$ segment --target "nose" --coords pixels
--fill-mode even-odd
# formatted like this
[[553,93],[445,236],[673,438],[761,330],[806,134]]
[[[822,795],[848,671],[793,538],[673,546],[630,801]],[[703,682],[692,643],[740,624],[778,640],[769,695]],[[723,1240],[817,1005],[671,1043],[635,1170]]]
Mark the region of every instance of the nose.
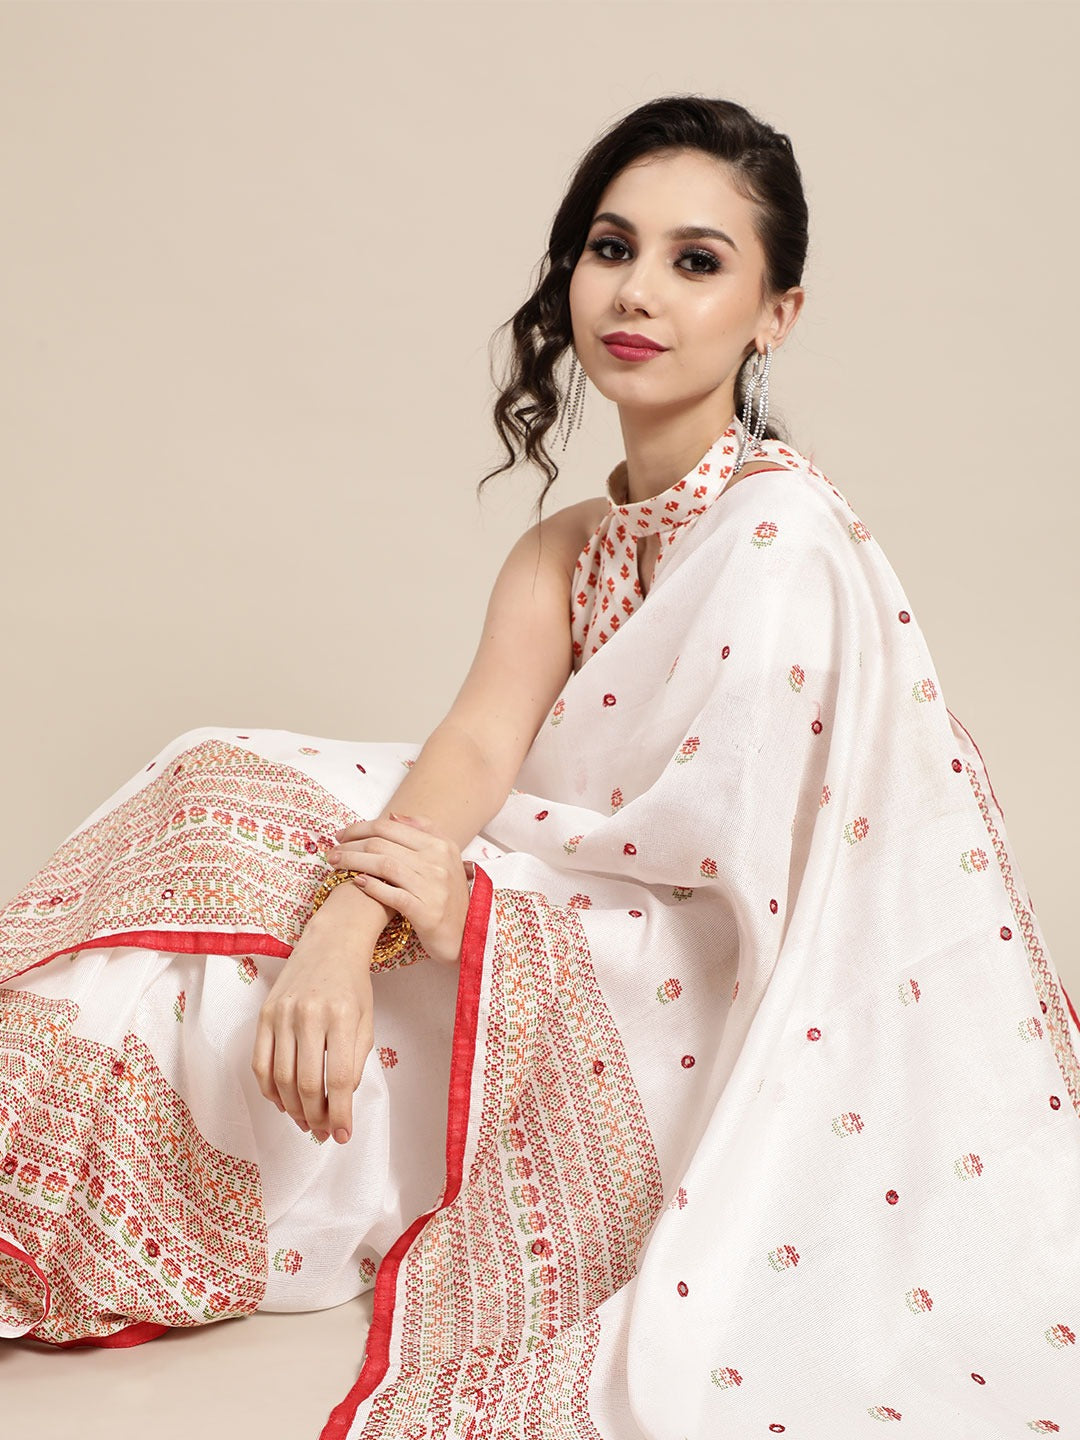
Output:
[[655,303],[655,266],[647,262],[640,253],[637,258],[620,270],[616,298],[617,305],[624,310],[652,314]]

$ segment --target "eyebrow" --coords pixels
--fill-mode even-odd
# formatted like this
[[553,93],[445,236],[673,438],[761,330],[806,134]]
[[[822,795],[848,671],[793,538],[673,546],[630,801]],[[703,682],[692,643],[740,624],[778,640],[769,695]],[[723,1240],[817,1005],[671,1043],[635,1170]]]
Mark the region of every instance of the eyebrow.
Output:
[[[683,240],[707,237],[718,239],[726,243],[738,253],[738,248],[733,239],[724,231],[710,227],[694,225],[686,225],[667,231],[667,239]],[[594,217],[593,225],[602,222],[612,223],[635,235],[638,231],[631,221],[613,212],[604,212]]]

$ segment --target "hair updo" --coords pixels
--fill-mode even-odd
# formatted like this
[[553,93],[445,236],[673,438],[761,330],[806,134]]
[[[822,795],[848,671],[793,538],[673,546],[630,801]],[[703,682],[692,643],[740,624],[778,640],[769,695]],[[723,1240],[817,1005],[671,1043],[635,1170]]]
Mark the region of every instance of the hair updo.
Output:
[[[494,405],[493,421],[509,458],[479,481],[476,489],[524,459],[540,468],[548,479],[537,501],[537,512],[560,470],[545,446],[546,434],[557,422],[564,395],[553,378],[556,366],[573,342],[568,288],[604,188],[630,163],[654,152],[690,148],[714,156],[728,167],[733,186],[754,205],[754,229],[765,255],[761,300],[801,284],[808,245],[808,211],[799,170],[790,140],[734,101],[681,94],[657,98],[640,106],[606,130],[580,160],[553,221],[538,281],[529,297],[495,335],[510,327],[512,335],[511,371]],[[740,367],[734,387],[736,414],[741,415],[752,351]],[[764,438],[788,440],[788,436],[769,419]]]

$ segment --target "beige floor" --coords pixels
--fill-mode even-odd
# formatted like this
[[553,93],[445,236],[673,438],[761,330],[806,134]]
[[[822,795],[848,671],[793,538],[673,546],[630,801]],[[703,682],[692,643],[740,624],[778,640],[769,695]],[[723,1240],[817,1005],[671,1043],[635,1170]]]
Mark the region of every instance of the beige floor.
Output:
[[62,1350],[26,1341],[0,1341],[0,1410],[6,1435],[52,1440],[214,1440],[316,1440],[331,1410],[347,1393],[359,1372],[370,1311],[370,1293],[333,1309],[299,1314],[258,1314],[189,1330],[175,1330],[141,1346],[112,1350],[87,1347]]

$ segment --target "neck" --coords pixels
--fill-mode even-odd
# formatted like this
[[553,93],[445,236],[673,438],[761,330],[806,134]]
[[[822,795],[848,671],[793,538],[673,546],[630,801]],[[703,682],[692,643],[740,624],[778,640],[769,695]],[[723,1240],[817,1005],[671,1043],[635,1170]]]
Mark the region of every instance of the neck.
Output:
[[685,475],[735,419],[734,399],[725,393],[719,399],[715,393],[708,397],[709,403],[673,415],[669,412],[659,417],[656,411],[620,408],[620,422],[624,447],[628,503],[635,503],[651,498],[668,489]]

